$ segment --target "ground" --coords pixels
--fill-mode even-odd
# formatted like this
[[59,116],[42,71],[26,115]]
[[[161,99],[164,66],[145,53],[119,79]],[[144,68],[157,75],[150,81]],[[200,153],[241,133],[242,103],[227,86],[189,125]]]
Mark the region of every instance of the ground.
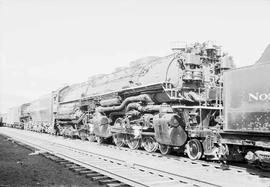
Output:
[[99,186],[98,184],[91,181],[84,176],[79,175],[65,167],[40,155],[29,155],[32,151],[22,146],[7,140],[7,137],[0,135],[0,187],[5,186],[93,186],[91,187]]

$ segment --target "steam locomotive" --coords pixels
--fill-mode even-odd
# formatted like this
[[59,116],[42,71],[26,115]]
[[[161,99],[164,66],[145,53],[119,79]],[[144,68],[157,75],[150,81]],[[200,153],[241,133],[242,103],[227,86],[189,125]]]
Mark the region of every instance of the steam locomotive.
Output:
[[270,77],[268,73],[270,69],[270,45],[266,50],[257,64],[249,67],[235,69],[232,57],[221,52],[221,47],[210,42],[197,43],[182,47],[173,48],[174,53],[164,57],[150,57],[131,62],[129,67],[117,68],[113,73],[91,76],[88,81],[63,87],[34,101],[10,109],[5,122],[6,125],[29,130],[54,134],[71,137],[76,136],[84,140],[102,142],[111,141],[117,146],[127,146],[131,149],[142,148],[149,152],[154,152],[158,150],[163,154],[169,154],[172,149],[176,149],[188,155],[190,159],[194,160],[203,158],[211,160],[247,160],[254,163],[258,163],[262,166],[269,166],[270,162],[270,88],[268,84]]

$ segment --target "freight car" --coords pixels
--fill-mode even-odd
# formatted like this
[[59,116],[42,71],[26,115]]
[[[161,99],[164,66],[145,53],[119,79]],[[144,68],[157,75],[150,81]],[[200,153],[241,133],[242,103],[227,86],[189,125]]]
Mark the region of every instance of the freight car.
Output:
[[52,129],[50,128],[53,124],[52,123],[52,94],[47,94],[36,100],[30,103],[26,108],[25,115],[26,113],[27,123],[30,123],[32,130],[40,132],[48,132]]
[[8,110],[6,122],[6,126],[12,127],[14,128],[23,129],[23,125],[20,121],[21,106],[16,106],[18,107],[13,107]]

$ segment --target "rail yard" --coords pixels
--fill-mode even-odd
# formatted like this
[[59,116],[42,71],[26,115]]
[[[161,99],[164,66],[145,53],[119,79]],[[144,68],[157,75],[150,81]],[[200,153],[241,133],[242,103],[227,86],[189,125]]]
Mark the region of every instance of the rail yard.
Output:
[[240,186],[270,186],[270,176],[269,172],[270,160],[270,115],[269,98],[270,44],[265,50],[261,57],[254,65],[237,69],[230,55],[221,52],[221,47],[210,41],[202,43],[195,43],[180,47],[173,48],[173,54],[163,57],[132,62],[128,67],[116,69],[113,73],[92,76],[88,81],[63,87],[37,99],[9,109],[7,113],[0,116],[2,127],[0,133],[21,144],[36,149],[36,154],[40,154],[70,168],[76,172],[108,186],[208,186]]

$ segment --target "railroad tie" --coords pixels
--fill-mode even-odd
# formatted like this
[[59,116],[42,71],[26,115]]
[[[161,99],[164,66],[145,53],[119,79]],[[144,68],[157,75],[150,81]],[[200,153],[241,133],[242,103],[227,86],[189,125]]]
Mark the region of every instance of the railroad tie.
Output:
[[64,165],[71,162],[64,160],[62,161],[57,162],[62,165]]
[[86,174],[95,173],[95,172],[88,169],[80,171],[79,172],[80,175]]
[[97,177],[92,177],[92,178],[93,181],[97,181],[107,179],[107,180],[111,179],[107,176],[95,176]]
[[74,165],[70,167],[69,168],[69,169],[74,171],[74,169],[83,168],[80,166]]
[[86,174],[86,177],[93,178],[91,177],[104,176],[98,173],[89,173],[91,174]]
[[58,158],[52,155],[48,155],[47,158],[52,159],[50,160],[57,161],[58,159]]
[[124,183],[110,183],[105,185],[108,187],[122,187],[127,186],[125,187],[130,186]]
[[85,171],[90,170],[88,169],[83,167],[79,167],[77,168],[71,169],[76,172]]
[[75,164],[69,163],[68,163],[63,166],[68,167],[70,167],[74,165]]
[[117,180],[113,179],[106,179],[102,180],[99,180],[99,183],[102,184],[116,183],[119,182]]
[[59,158],[55,158],[55,161],[59,163],[62,162],[66,162],[66,160]]

